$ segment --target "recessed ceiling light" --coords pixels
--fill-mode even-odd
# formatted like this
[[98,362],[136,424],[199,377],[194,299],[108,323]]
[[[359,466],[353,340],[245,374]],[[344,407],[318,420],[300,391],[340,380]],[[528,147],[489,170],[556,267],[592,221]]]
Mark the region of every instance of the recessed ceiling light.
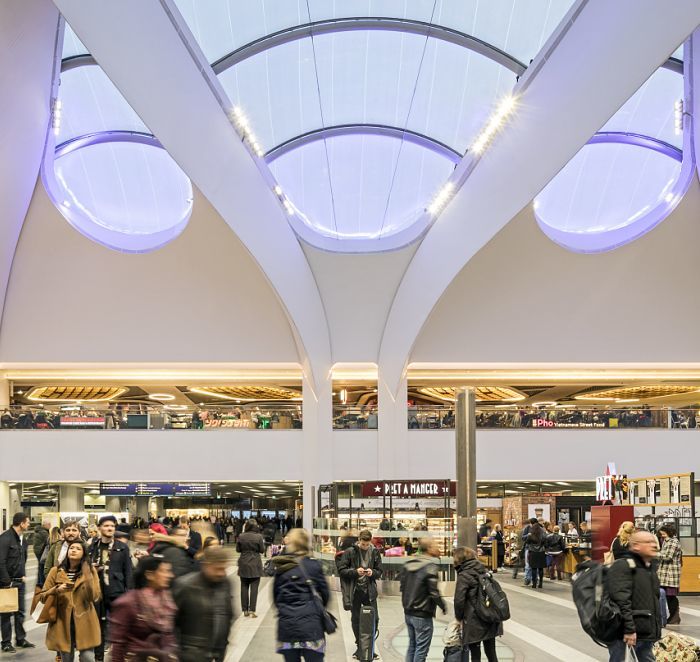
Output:
[[570,483],[567,482],[557,481],[556,484],[566,486],[570,486]]
[[163,393],[153,393],[148,395],[149,399],[155,400],[166,401],[170,401],[175,400],[175,396],[171,394]]

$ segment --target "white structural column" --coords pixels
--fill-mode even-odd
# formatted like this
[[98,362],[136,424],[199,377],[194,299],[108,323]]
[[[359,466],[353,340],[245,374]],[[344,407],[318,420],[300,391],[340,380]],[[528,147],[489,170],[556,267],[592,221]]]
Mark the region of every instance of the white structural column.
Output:
[[259,265],[278,295],[292,326],[302,362],[310,359],[308,379],[322,382],[325,376],[317,374],[317,368],[330,361],[330,343],[327,323],[316,281],[302,249],[286,218],[285,211],[236,131],[229,116],[233,107],[172,0],[145,2],[138,0],[86,3],[82,0],[53,0],[99,64],[136,112],[236,234]]
[[692,59],[692,65],[691,69],[692,75],[691,86],[693,107],[684,111],[693,117],[684,117],[684,130],[686,131],[693,127],[694,146],[697,164],[699,169],[697,174],[700,178],[700,162],[697,161],[700,156],[700,126],[697,125],[700,120],[700,29],[697,29],[692,36],[690,44],[690,54],[685,50],[684,57]]
[[9,482],[5,481],[0,481],[0,532],[5,531],[11,524],[11,518],[12,516],[10,500],[10,489]]
[[332,399],[332,385],[330,364],[325,372],[326,377],[324,381],[317,381],[314,387],[305,376],[302,384],[303,394],[303,477],[303,525],[307,530],[312,531],[316,507],[318,485],[332,481],[333,471]]
[[112,513],[117,513],[122,511],[122,505],[121,507],[120,497],[116,496],[108,496],[105,500],[105,511]]
[[407,444],[407,418],[408,414],[407,401],[407,381],[404,375],[401,380],[397,394],[394,385],[386,382],[380,365],[378,384],[378,430],[376,476],[366,477],[381,480],[413,478],[410,469],[410,450]]
[[59,485],[59,508],[60,512],[80,512],[84,511],[84,489],[82,488],[71,485]]
[[[486,150],[461,188],[426,235],[413,258],[399,287],[388,318],[380,350],[380,361],[390,386],[397,390],[418,334],[445,289],[475,254],[532,199],[689,35],[700,22],[700,2],[691,0],[663,3],[653,0],[619,0],[576,3],[563,30],[553,36],[516,85],[516,110],[502,132]],[[468,158],[457,169],[463,175],[471,164]]]

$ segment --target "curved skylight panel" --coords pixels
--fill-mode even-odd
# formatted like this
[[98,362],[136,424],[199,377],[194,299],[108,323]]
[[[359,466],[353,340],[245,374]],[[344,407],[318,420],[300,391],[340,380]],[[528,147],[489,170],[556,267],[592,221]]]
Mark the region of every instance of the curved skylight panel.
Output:
[[684,83],[683,76],[666,68],[659,68],[605,125],[601,130],[640,134],[661,140],[680,148],[682,147],[682,133],[675,131],[675,103],[684,98]]
[[[102,243],[112,244],[121,236],[120,248],[142,249],[144,240],[150,244],[166,242],[187,223],[192,207],[192,188],[189,180],[165,151],[157,146],[127,142],[91,144],[56,158],[54,168],[57,183],[62,198],[59,205],[70,221],[84,233]],[[84,220],[92,221],[89,226]]]
[[450,43],[415,35],[384,31],[363,30],[326,35],[285,44],[250,58],[223,72],[219,77],[232,101],[243,108],[261,145],[267,150],[294,137],[320,128],[348,124],[382,124],[423,133],[463,153],[492,112],[498,100],[511,90],[515,82],[514,74],[490,59]]
[[213,62],[246,44],[281,30],[310,22],[353,17],[381,17],[398,18],[436,24],[474,36],[499,48],[525,63],[533,58],[573,4],[573,0],[500,0],[496,2],[481,0],[295,0],[252,0],[244,2],[237,0],[176,0],[176,4],[209,61]]
[[272,172],[308,227],[323,235],[348,239],[369,239],[389,236],[405,229],[416,221],[454,168],[454,163],[446,157],[424,147],[391,137],[378,135],[358,136],[336,136],[309,144],[286,153],[270,164]]
[[65,26],[63,42],[62,59],[88,54],[89,52],[85,45],[80,40],[70,26],[66,22]]
[[56,141],[59,144],[81,135],[114,130],[123,130],[150,133],[148,129],[100,67],[96,65],[91,65],[68,70],[62,73],[59,90],[59,98],[62,104],[62,115],[59,132]]

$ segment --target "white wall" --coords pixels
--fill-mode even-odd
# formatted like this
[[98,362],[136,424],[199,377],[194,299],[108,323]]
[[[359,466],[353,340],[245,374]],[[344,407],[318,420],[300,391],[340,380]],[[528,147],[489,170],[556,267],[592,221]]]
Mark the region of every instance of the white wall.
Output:
[[273,290],[244,247],[203,196],[196,190],[193,215],[183,233],[166,247],[149,254],[123,254],[103,247],[82,236],[62,218],[38,181],[19,242],[11,274],[0,337],[0,361],[5,362],[214,362],[298,362],[298,354],[288,320]]
[[419,336],[411,356],[411,362],[697,362],[700,358],[697,330],[700,326],[697,285],[700,280],[700,225],[697,221],[700,207],[700,186],[696,178],[674,214],[641,239],[608,253],[593,255],[575,254],[557,246],[539,230],[529,205],[468,263],[440,299]]
[[378,432],[374,430],[333,430],[332,435],[333,451],[333,473],[332,480],[349,480],[358,481],[383,479],[377,474],[378,460]]
[[187,430],[61,431],[12,430],[0,432],[0,479],[16,482],[97,481],[210,481],[300,480],[302,476],[302,458],[303,432],[299,430],[217,430],[197,431]]

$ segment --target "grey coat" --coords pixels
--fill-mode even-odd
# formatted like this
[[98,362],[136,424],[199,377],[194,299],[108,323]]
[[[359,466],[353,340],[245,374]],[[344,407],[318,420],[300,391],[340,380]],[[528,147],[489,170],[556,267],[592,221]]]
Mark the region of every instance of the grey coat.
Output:
[[263,567],[261,555],[265,552],[265,543],[262,535],[257,532],[249,531],[240,535],[237,542],[236,548],[240,555],[238,562],[238,576],[244,578],[256,578],[263,576]]

